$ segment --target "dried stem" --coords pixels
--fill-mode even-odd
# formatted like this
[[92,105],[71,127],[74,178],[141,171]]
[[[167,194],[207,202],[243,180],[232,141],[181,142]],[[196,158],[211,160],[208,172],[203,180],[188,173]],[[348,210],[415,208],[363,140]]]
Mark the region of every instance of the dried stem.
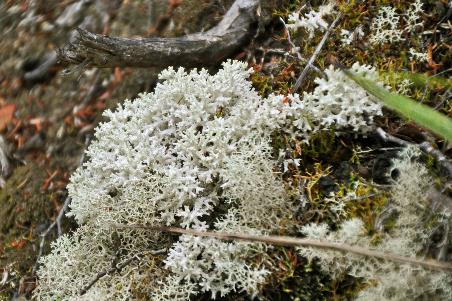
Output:
[[193,230],[174,227],[163,227],[140,225],[115,225],[116,228],[127,228],[146,229],[152,231],[157,231],[178,234],[185,234],[206,237],[211,237],[223,240],[234,240],[265,243],[274,245],[296,247],[311,247],[336,251],[353,254],[366,257],[372,257],[395,262],[402,264],[408,264],[421,266],[427,269],[450,272],[452,272],[452,264],[433,260],[423,260],[415,258],[402,256],[385,252],[377,251],[341,243],[337,243],[319,240],[306,239],[283,236],[264,236],[241,234],[235,234],[216,232],[202,232]]
[[53,223],[46,229],[46,231],[41,234],[41,238],[38,255],[36,261],[35,265],[34,265],[32,270],[32,274],[35,275],[38,267],[40,257],[41,257],[43,252],[45,241],[47,236],[54,227],[57,226],[58,236],[62,235],[61,225],[61,221],[70,203],[71,199],[67,197],[64,203],[62,208],[61,208],[57,217]]

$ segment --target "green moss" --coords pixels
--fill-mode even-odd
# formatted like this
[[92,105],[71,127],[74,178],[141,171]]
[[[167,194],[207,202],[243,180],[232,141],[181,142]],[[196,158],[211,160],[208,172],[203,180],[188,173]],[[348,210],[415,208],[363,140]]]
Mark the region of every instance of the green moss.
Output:
[[318,160],[329,158],[328,162],[332,159],[340,157],[343,149],[336,144],[336,138],[333,130],[326,131],[319,131],[313,134],[310,139],[308,145],[303,145],[303,156],[309,157],[317,161]]
[[254,87],[261,96],[265,96],[270,94],[273,90],[273,88],[271,84],[270,76],[264,74],[260,72],[256,72],[251,75],[250,79],[252,82]]
[[330,290],[331,284],[331,280],[327,274],[323,273],[315,262],[310,263],[305,259],[296,255],[296,250],[292,249],[279,248],[272,258],[279,258],[279,269],[278,274],[271,279],[269,284],[264,287],[263,294],[270,300],[278,301],[282,300],[313,301],[330,300],[332,295]]
[[[19,280],[26,275],[30,275],[30,269],[34,266],[39,246],[39,235],[35,229],[44,230],[54,213],[49,204],[50,197],[46,194],[39,193],[40,188],[46,177],[45,171],[40,167],[31,163],[17,168],[16,168],[11,176],[6,183],[5,188],[0,191],[0,238],[0,267],[8,267],[9,271],[9,280]],[[0,295],[0,300],[7,300],[12,297],[12,293],[18,289],[9,285],[9,281],[2,289],[2,295]]]
[[280,259],[278,263],[279,270],[264,288],[262,293],[268,300],[277,301],[289,300],[298,301],[350,300],[358,294],[362,290],[363,286],[362,282],[358,279],[348,276],[344,276],[335,280],[331,278],[328,274],[321,270],[320,266],[315,260],[311,262],[297,254],[296,250],[289,248],[278,248],[271,257]]
[[344,188],[344,194],[351,192],[355,192],[356,198],[348,201],[344,210],[347,212],[348,218],[360,218],[364,223],[368,235],[374,235],[375,223],[377,218],[387,203],[390,195],[386,192],[381,191],[370,185],[367,185],[358,180],[355,184],[353,188],[351,186]]
[[287,0],[286,2],[285,0],[283,6],[278,8],[274,10],[273,15],[276,17],[280,17],[284,19],[287,19],[289,15],[293,12],[298,10],[303,4],[303,1],[299,0]]

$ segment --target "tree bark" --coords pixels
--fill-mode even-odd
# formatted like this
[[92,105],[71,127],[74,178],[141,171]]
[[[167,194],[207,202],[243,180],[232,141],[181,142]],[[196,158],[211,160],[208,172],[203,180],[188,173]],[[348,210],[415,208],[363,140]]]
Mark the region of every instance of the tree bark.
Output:
[[252,26],[258,19],[260,4],[260,0],[236,0],[218,25],[205,32],[192,34],[175,38],[133,38],[112,37],[95,34],[82,29],[77,29],[79,34],[74,42],[66,44],[59,52],[59,58],[63,63],[72,64],[86,64],[97,67],[152,67],[183,66],[187,67],[212,66],[230,56],[248,40],[252,34]]

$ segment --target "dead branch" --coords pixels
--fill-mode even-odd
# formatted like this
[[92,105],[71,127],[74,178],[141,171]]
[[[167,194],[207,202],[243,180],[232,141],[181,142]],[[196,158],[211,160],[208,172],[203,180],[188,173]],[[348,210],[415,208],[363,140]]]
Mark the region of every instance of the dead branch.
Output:
[[191,67],[200,66],[212,66],[228,57],[248,40],[251,35],[251,25],[257,21],[260,0],[236,0],[218,25],[206,32],[192,34],[175,38],[137,38],[137,39],[106,36],[92,33],[82,29],[77,29],[79,34],[74,42],[67,43],[59,52],[59,58],[63,63],[74,64],[79,64],[86,61],[90,61],[90,66],[103,67],[128,66],[133,67],[166,67],[170,65]]
[[448,176],[452,176],[452,165],[449,161],[447,157],[438,150],[434,148],[431,144],[425,141],[419,144],[413,143],[407,141],[393,136],[386,132],[381,128],[377,128],[376,133],[386,142],[391,142],[403,146],[416,146],[420,148],[423,152],[432,156],[437,160],[438,164],[444,168],[448,172]]
[[174,227],[138,225],[115,225],[116,228],[146,229],[152,231],[157,231],[178,234],[185,234],[197,236],[208,237],[231,241],[241,241],[258,242],[281,246],[298,247],[311,247],[353,254],[366,257],[371,257],[403,264],[408,264],[420,266],[432,270],[452,272],[452,263],[442,262],[432,260],[423,260],[415,258],[402,256],[386,252],[382,252],[342,243],[337,243],[321,240],[305,239],[286,236],[264,236],[241,234],[234,234],[218,232],[210,232],[212,231],[202,232],[193,230]]

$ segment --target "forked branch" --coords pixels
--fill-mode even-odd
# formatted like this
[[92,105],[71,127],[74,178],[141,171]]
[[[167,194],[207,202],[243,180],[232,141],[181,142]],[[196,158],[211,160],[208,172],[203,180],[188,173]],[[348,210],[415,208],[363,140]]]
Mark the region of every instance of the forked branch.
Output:
[[88,61],[90,66],[105,67],[125,66],[132,67],[152,67],[183,66],[187,67],[212,66],[230,56],[246,42],[252,35],[252,25],[258,20],[260,0],[236,0],[227,12],[220,23],[206,32],[196,33],[174,38],[133,38],[111,37],[92,33],[82,29],[77,29],[79,34],[75,41],[66,44],[59,52],[59,58],[63,63],[78,64]]

